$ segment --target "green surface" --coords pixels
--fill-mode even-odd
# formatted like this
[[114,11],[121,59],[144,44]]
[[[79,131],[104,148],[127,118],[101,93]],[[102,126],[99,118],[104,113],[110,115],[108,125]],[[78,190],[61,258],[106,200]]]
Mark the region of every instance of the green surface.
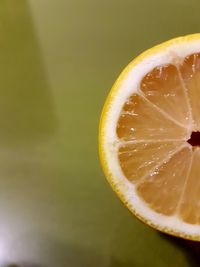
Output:
[[120,202],[110,188],[103,175],[98,161],[97,142],[98,122],[102,106],[109,89],[123,67],[138,53],[160,42],[179,35],[200,31],[199,12],[200,2],[196,0],[170,0],[166,1],[150,0],[104,0],[100,1],[84,0],[1,0],[0,5],[0,267],[7,267],[133,267],[144,267],[148,266],[161,267],[190,267],[199,266],[198,246],[167,237],[147,227],[135,219]]

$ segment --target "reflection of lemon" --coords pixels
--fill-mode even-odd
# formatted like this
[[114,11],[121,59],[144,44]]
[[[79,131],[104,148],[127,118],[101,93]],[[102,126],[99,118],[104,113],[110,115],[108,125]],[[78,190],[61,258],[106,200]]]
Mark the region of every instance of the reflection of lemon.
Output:
[[198,131],[200,131],[200,34],[195,34],[174,39],[157,46],[145,52],[131,62],[125,69],[115,83],[106,101],[101,117],[99,138],[100,146],[100,157],[104,171],[109,182],[125,204],[136,216],[147,224],[161,231],[177,236],[194,240],[200,240],[200,146]]

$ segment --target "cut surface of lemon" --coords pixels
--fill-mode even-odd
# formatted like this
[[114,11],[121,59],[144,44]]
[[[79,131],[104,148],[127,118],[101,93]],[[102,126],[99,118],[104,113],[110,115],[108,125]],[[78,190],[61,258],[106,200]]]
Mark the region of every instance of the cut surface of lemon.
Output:
[[130,63],[118,78],[110,92],[104,106],[100,122],[99,139],[100,158],[107,179],[120,198],[133,214],[147,224],[161,231],[191,240],[200,240],[200,34],[194,34],[173,39],[150,49],[139,56]]

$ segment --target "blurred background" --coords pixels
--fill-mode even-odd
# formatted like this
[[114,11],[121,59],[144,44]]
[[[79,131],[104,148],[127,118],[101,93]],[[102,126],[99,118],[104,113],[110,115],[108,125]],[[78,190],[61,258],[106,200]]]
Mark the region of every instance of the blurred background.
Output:
[[139,267],[151,266],[158,267],[199,266],[200,260],[198,246],[163,235],[147,227],[138,221],[128,212],[115,195],[106,181],[100,167],[97,146],[98,125],[101,109],[110,88],[120,72],[129,61],[142,51],[158,43],[173,37],[200,31],[200,21],[199,14],[200,2],[196,0],[170,0],[166,1],[154,0],[100,0],[0,0],[0,7],[0,267]]

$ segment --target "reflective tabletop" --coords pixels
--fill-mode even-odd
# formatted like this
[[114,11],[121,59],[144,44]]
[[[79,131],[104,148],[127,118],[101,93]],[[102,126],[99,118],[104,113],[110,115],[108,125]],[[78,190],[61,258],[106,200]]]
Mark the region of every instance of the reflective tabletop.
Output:
[[153,266],[158,267],[199,266],[200,259],[197,245],[166,236],[144,225],[134,218],[121,203],[111,189],[103,175],[99,162],[97,141],[99,117],[103,103],[110,88],[122,69],[131,59],[144,50],[160,42],[176,36],[200,31],[199,14],[200,3],[196,0],[170,0],[166,1],[154,0],[104,0],[100,1],[84,0],[1,0],[0,5],[0,267],[139,267]]

